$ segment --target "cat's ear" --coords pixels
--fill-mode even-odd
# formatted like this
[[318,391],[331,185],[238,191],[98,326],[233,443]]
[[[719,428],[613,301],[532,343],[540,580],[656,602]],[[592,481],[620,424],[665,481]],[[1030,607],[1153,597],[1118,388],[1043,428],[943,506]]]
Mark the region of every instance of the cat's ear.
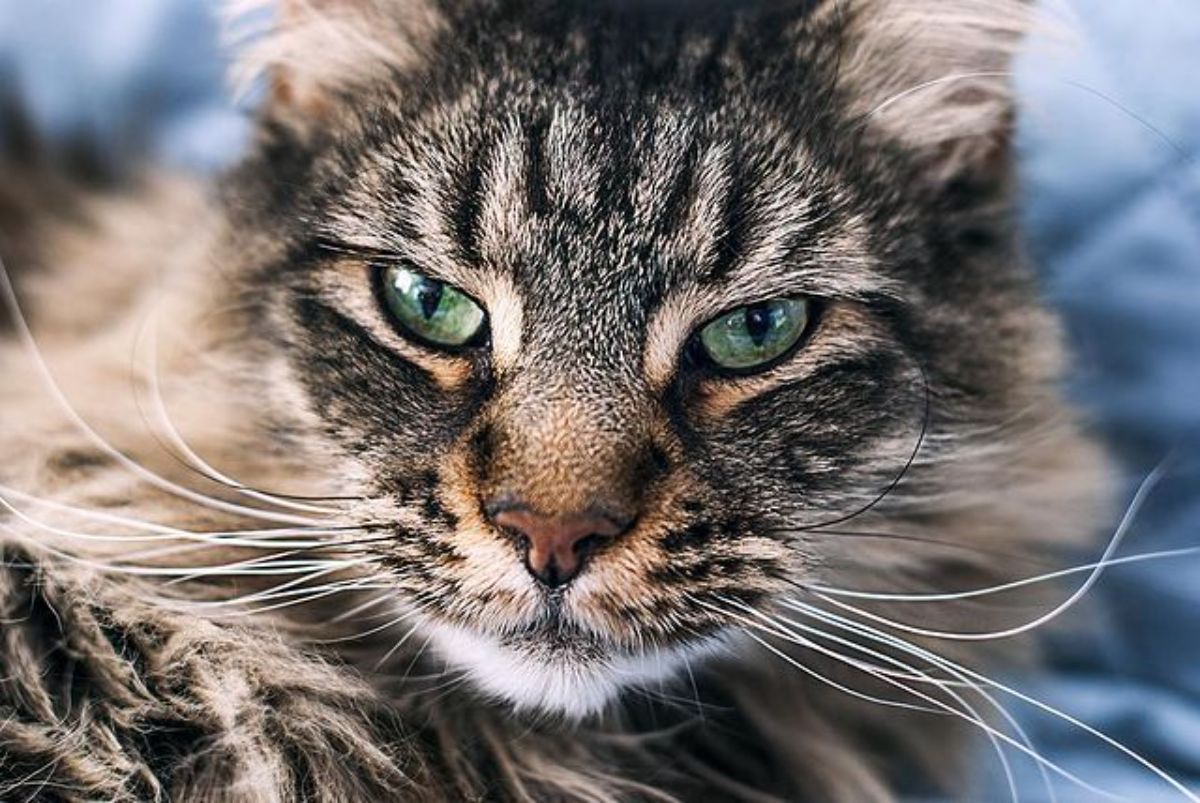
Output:
[[840,29],[843,47],[838,55],[837,78],[863,124],[927,159],[932,177],[946,179],[971,171],[989,171],[1006,163],[1016,116],[1011,71],[1015,55],[1032,28],[1035,15],[1027,0],[826,0],[819,12]]
[[430,0],[231,0],[227,5],[227,26],[238,52],[233,78],[239,88],[263,86],[267,93],[264,112],[269,118],[299,124],[318,123],[336,110],[340,99],[352,88],[411,68],[419,62],[424,47],[441,28],[441,19]]

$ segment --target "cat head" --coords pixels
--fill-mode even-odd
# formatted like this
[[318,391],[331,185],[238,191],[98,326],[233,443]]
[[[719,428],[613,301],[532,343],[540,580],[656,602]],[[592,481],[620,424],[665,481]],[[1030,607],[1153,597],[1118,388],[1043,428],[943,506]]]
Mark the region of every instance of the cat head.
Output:
[[230,228],[262,308],[252,326],[286,352],[300,403],[349,465],[348,491],[370,498],[390,537],[362,546],[443,657],[484,691],[519,706],[578,715],[600,709],[625,687],[673,673],[688,657],[725,643],[731,603],[762,607],[809,584],[883,588],[936,586],[964,566],[989,575],[997,542],[1010,548],[1080,533],[1088,451],[1068,424],[1052,387],[1060,367],[1053,324],[1037,303],[1009,217],[1011,97],[1005,73],[1028,19],[1025,4],[1003,0],[839,0],[700,4],[487,0],[286,0],[247,63],[268,85],[255,154],[227,179]]

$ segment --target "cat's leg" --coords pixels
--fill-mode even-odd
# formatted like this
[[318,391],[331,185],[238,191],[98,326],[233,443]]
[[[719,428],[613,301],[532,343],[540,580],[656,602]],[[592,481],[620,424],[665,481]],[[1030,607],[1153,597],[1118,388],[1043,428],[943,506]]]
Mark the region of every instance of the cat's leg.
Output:
[[291,647],[265,627],[211,622],[149,604],[147,587],[38,558],[0,540],[0,799],[145,801],[440,800],[412,733],[407,732],[395,713],[353,674]]

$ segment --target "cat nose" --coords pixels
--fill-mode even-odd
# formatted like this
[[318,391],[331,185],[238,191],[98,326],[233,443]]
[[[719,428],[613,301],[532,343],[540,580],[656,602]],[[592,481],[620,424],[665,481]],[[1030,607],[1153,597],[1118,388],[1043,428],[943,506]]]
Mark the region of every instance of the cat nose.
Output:
[[526,567],[533,576],[544,585],[552,589],[564,586],[580,573],[593,549],[603,541],[616,537],[627,529],[629,521],[605,514],[593,512],[558,515],[542,515],[522,506],[505,505],[503,509],[493,514],[492,519],[497,526],[517,533],[527,544]]

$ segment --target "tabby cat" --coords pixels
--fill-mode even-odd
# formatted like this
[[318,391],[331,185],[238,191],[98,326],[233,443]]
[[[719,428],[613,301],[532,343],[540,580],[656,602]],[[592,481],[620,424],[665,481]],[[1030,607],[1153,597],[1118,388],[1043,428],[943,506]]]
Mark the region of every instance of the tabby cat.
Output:
[[240,73],[265,94],[250,153],[214,185],[152,175],[123,190],[73,194],[7,228],[0,437],[0,798],[71,801],[876,800],[937,789],[961,793],[971,730],[1011,753],[1021,741],[973,687],[978,671],[1026,652],[1013,642],[969,635],[1022,630],[1031,608],[985,595],[923,605],[921,595],[979,589],[1037,572],[1049,555],[1088,536],[1105,513],[1101,457],[1058,394],[1061,356],[1055,320],[1041,307],[1014,228],[1010,62],[1031,24],[1019,0],[285,0],[274,10],[243,2],[233,27],[247,37]]

